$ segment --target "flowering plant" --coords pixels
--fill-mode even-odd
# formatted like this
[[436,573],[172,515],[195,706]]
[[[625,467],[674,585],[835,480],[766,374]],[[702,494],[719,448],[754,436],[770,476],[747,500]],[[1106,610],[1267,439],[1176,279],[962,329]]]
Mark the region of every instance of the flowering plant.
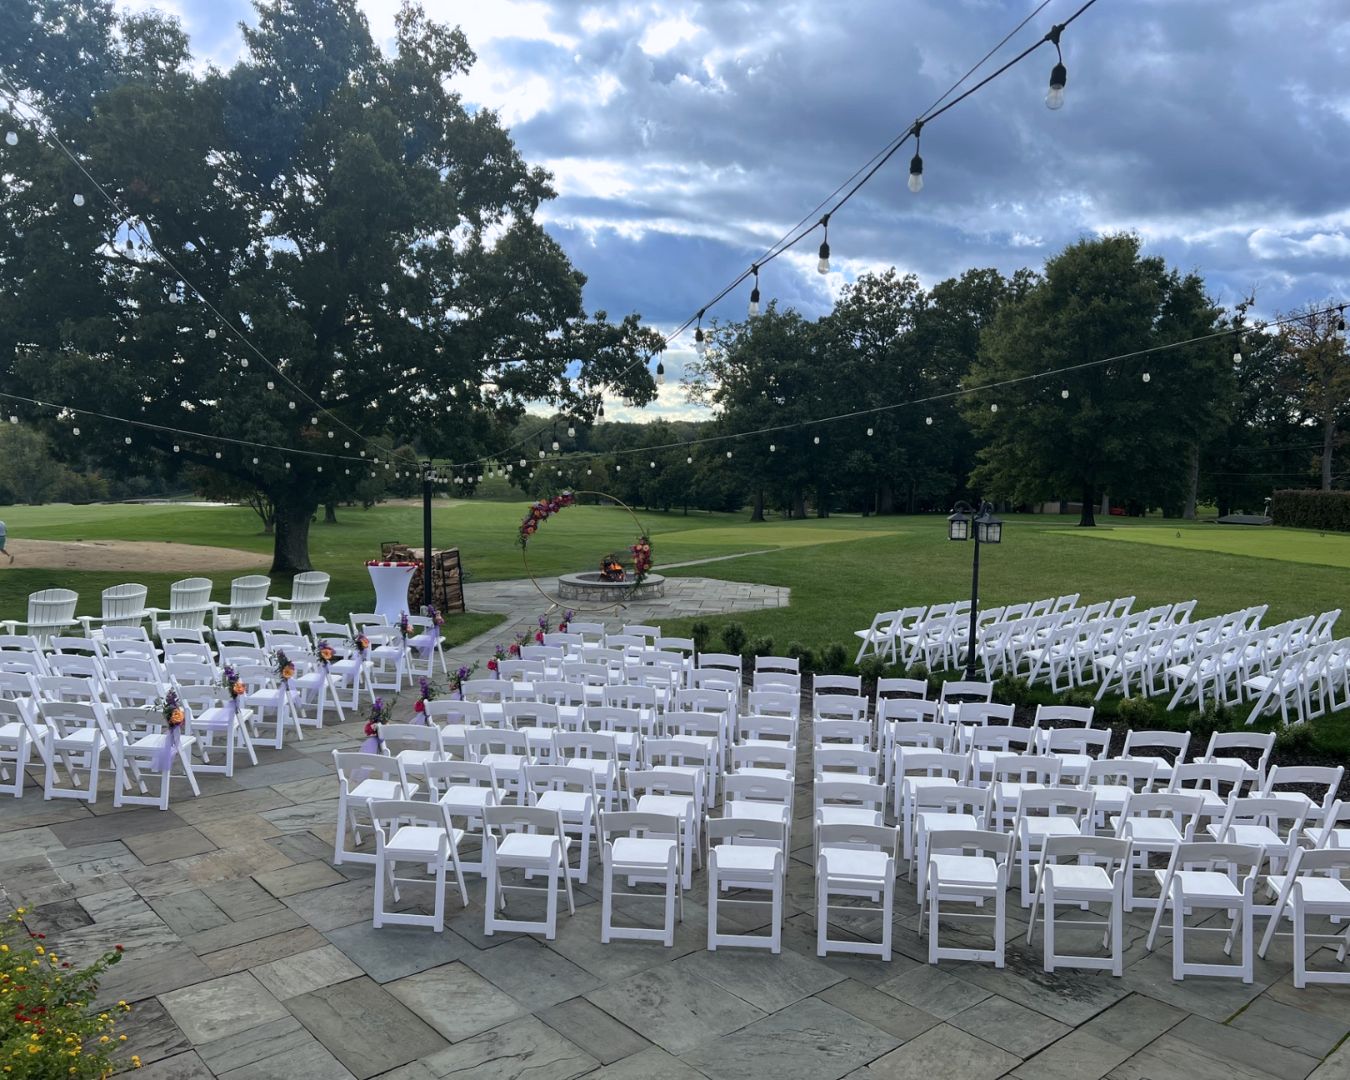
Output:
[[537,620],[538,629],[534,632],[533,637],[534,642],[540,644],[544,642],[545,635],[550,632],[550,624],[547,615],[540,615]]
[[272,658],[276,673],[283,682],[288,681],[295,676],[295,668],[294,664],[283,650],[277,649]]
[[246,693],[247,689],[245,685],[241,680],[235,668],[227,664],[223,670],[221,684],[227,691],[232,701],[235,702]]
[[529,539],[535,533],[542,522],[559,511],[574,504],[576,499],[571,491],[565,491],[550,498],[537,501],[531,505],[528,512],[521,522],[518,532],[518,543],[523,549],[527,546]]
[[434,627],[439,630],[442,626],[444,622],[444,618],[434,605],[426,605],[423,609],[423,613],[426,617],[430,618]]
[[464,682],[472,678],[478,666],[476,662],[471,665],[461,665],[449,676],[449,684],[452,691],[462,697],[462,687]]
[[[100,1012],[91,1008],[102,973],[122,959],[124,947],[117,945],[86,967],[76,968],[46,945],[46,934],[27,932],[22,921],[28,909],[20,907],[0,924],[0,1057],[6,1076],[38,1078],[52,1077],[103,1078],[126,1066],[127,1062],[114,1059],[113,1054],[127,1038],[116,1031],[117,1015],[132,1011],[124,1000]],[[138,1069],[141,1062],[134,1054],[128,1063]]]
[[558,624],[557,631],[560,633],[566,633],[569,625],[576,613],[570,609],[566,609]]
[[437,691],[435,687],[427,677],[419,677],[419,696],[414,705],[414,712],[420,715],[426,713],[426,703],[435,699],[437,695]]
[[315,654],[318,662],[326,671],[336,657],[335,651],[331,645],[325,640],[320,640]]
[[363,634],[358,632],[353,638],[349,639],[348,644],[362,662],[365,660],[370,648],[370,640]]
[[650,536],[643,534],[630,548],[634,561],[634,585],[640,584],[652,567],[652,550]]
[[376,697],[372,703],[369,716],[364,726],[363,732],[366,737],[361,749],[364,752],[379,753],[382,745],[381,732],[382,726],[389,721],[389,714],[382,697]]
[[407,611],[400,614],[398,626],[403,639],[406,640],[413,635],[414,629],[411,623]]
[[181,728],[185,721],[186,717],[180,698],[175,690],[170,689],[157,703],[165,723],[170,729]]
[[487,669],[493,673],[495,677],[500,678],[499,671],[500,662],[505,659],[510,655],[506,646],[499,644],[494,647],[493,656],[487,662]]

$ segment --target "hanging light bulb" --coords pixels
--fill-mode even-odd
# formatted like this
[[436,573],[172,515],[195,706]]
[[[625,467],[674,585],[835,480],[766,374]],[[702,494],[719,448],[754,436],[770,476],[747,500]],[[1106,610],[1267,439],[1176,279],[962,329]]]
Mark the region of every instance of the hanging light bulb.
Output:
[[871,427],[866,428],[866,433],[868,437],[872,437],[874,433],[874,429]]
[[321,465],[316,467],[316,471],[320,473],[324,472],[323,471],[323,467]]
[[933,417],[928,415],[925,419],[925,423],[928,427],[933,425]]
[[310,422],[311,426],[317,426],[319,422],[317,416],[312,416]]
[[284,468],[288,470],[291,468],[291,464],[288,460],[284,462]]
[[295,401],[288,401],[288,408],[292,411],[296,410],[297,406]]
[[12,147],[18,144],[18,136],[16,132],[11,130],[6,132],[5,139],[7,145]]
[[923,161],[920,151],[920,134],[923,125],[921,121],[916,121],[911,130],[915,140],[915,152],[911,159],[908,177],[908,188],[913,193],[920,193],[923,188]]
[[209,328],[206,333],[206,338],[214,340],[218,334],[214,328]]
[[769,451],[772,453],[776,452],[776,444],[771,443],[769,446]]
[[603,400],[598,404],[597,415],[597,419],[604,419],[605,415]]
[[75,436],[79,436],[81,433],[81,429],[78,427],[72,427],[72,434]]
[[84,195],[80,193],[76,193],[73,197],[73,204],[77,207],[83,207],[85,203]]
[[345,448],[349,449],[351,444],[349,440],[344,440],[344,448]]
[[665,371],[663,363],[659,360],[656,369],[656,381],[658,385],[664,385],[665,381]]
[[588,476],[592,475],[592,470],[593,469],[589,468],[585,471]]
[[688,455],[686,459],[687,464],[692,464],[692,455]]
[[180,453],[180,445],[174,444],[172,448],[174,453]]
[[523,457],[519,461],[520,468],[525,468],[527,464],[527,460]]
[[1151,376],[1149,372],[1145,372],[1141,375],[1143,383],[1149,383],[1151,380]]
[[560,443],[556,437],[552,440],[551,447],[554,452],[559,451],[560,447]]
[[990,409],[991,413],[997,413],[999,409],[998,403],[993,403],[995,404],[991,404]]
[[615,467],[616,471],[621,471],[622,467],[621,464],[616,464]]
[[544,459],[546,456],[546,451],[541,444],[538,453],[539,459]]
[[1238,336],[1232,356],[1232,363],[1236,365],[1241,364],[1243,360],[1243,355],[1241,349],[1241,338]]
[[576,430],[574,425],[570,423],[567,429],[567,436],[570,438],[575,438],[576,434]]
[[[126,445],[132,445],[132,439],[129,435],[123,438]],[[17,417],[11,417],[12,422],[17,422]]]
[[1061,390],[1060,394],[1061,398],[1067,400],[1070,396],[1070,391],[1066,388]]
[[726,458],[731,459],[733,455],[733,451],[729,450],[727,451],[726,452]]
[[1067,81],[1067,70],[1063,62],[1059,41],[1063,25],[1055,25],[1048,34],[1046,38],[1054,43],[1057,53],[1057,62],[1052,69],[1045,101],[1048,108],[1053,111],[1061,109],[1064,103],[1064,92]]
[[656,467],[656,463],[654,460],[650,462],[650,467],[653,469],[657,468]]
[[819,255],[817,267],[818,273],[824,275],[830,273],[830,249],[828,241],[828,229],[829,215],[827,214],[821,219],[821,223],[824,228],[824,235],[819,250]]
[[222,451],[216,451],[214,456],[219,461],[222,457]]
[[255,456],[256,457],[252,457],[251,461],[253,465],[255,465],[259,464],[259,459]]
[[697,317],[698,321],[696,327],[694,337],[694,344],[695,350],[699,357],[703,357],[706,353],[707,343],[704,332],[701,327],[701,319],[705,311],[700,310]]
[[[246,369],[249,367],[249,361],[247,357],[243,357],[245,358],[241,358],[240,363],[241,368]],[[270,390],[270,384],[269,387]]]
[[134,251],[135,247],[134,241],[132,237],[128,235],[125,242],[125,249],[129,252]]
[[818,435],[813,437],[813,441],[814,445],[820,445],[820,438]]
[[759,265],[753,265],[752,270],[754,282],[750,296],[748,312],[750,318],[759,317],[760,311]]

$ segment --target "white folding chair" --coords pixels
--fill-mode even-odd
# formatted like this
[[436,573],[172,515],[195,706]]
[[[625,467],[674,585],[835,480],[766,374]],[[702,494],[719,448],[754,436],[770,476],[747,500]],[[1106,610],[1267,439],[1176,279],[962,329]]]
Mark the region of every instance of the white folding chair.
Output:
[[[775,955],[781,952],[782,913],[785,888],[785,867],[787,835],[784,827],[774,822],[740,817],[709,818],[704,824],[708,843],[708,927],[707,948],[713,952],[720,946],[767,948]],[[768,893],[770,924],[768,934],[722,932],[719,928],[719,910],[722,904],[763,905],[766,900],[741,897],[725,898],[720,894],[731,889]]]
[[[659,941],[667,948],[673,947],[676,919],[683,920],[680,860],[682,822],[677,815],[625,811],[600,813],[603,880],[601,925],[601,942],[606,944],[615,939]],[[647,900],[659,898],[664,901],[664,917],[660,928],[614,924],[614,901],[616,897]],[[639,883],[663,885],[663,892],[657,896],[632,890]],[[615,877],[626,878],[630,889],[621,893],[616,887]]]
[[[1152,952],[1165,909],[1172,909],[1173,979],[1180,981],[1188,974],[1241,978],[1244,983],[1252,983],[1254,974],[1252,939],[1254,890],[1263,855],[1262,848],[1237,844],[1196,842],[1176,845],[1166,870],[1153,872],[1160,885],[1160,899],[1146,942],[1146,949]],[[1241,959],[1237,964],[1192,962],[1185,960],[1185,937],[1189,933],[1218,933],[1225,934],[1224,955],[1231,955],[1236,940],[1241,937]],[[1197,911],[1212,912],[1222,910],[1234,916],[1231,927],[1186,926],[1185,914]]]
[[[376,869],[373,926],[377,929],[387,924],[418,926],[430,926],[436,934],[444,931],[444,896],[447,870],[453,870],[464,907],[468,907],[468,896],[457,852],[461,833],[452,826],[445,808],[437,804],[402,800],[373,800],[369,805],[376,841],[375,865]],[[427,879],[396,876],[399,862],[419,864],[432,874],[433,910],[431,916],[405,912],[391,912],[386,908],[385,883],[390,884],[395,902],[401,900],[399,885],[425,884]]]
[[1048,787],[1024,789],[1019,796],[1015,821],[1016,844],[1015,857],[1020,866],[1022,907],[1031,905],[1034,894],[1031,882],[1031,868],[1040,862],[1047,842],[1054,837],[1079,837],[1091,834],[1095,796],[1093,791],[1074,788]]
[[[1283,918],[1287,917],[1292,921],[1293,951],[1293,985],[1301,990],[1311,983],[1350,984],[1350,971],[1308,970],[1308,939],[1334,942],[1336,962],[1344,965],[1350,940],[1350,890],[1346,883],[1350,878],[1350,848],[1323,848],[1318,850],[1299,850],[1285,875],[1270,875],[1265,884],[1278,898],[1258,953],[1263,958]],[[1307,930],[1308,916],[1327,916],[1332,922],[1332,933],[1311,935]]]
[[[925,905],[920,908],[919,932],[922,936],[925,917],[928,921],[928,960],[935,965],[941,958],[993,963],[997,969],[1005,966],[1006,898],[1013,840],[1012,834],[980,830],[933,830],[928,835],[929,849]],[[944,901],[948,904],[947,915],[952,918],[951,903],[974,904],[979,908],[991,899],[994,904],[994,915],[966,912],[954,916],[969,919],[988,919],[994,922],[993,948],[988,949],[950,947],[941,945],[939,931]]]
[[625,773],[628,809],[639,812],[679,818],[681,822],[681,855],[680,862],[683,888],[691,889],[693,868],[696,863],[701,864],[700,841],[703,816],[701,801],[703,777],[667,768],[650,768],[642,770],[630,770]]
[[[105,726],[102,722],[102,706],[95,702],[81,702],[38,700],[37,707],[42,721],[49,731],[44,741],[47,749],[45,757],[44,799],[72,798],[94,803],[97,797],[98,777],[106,744]],[[58,784],[56,770],[58,758],[69,781],[69,786]],[[82,768],[87,776],[82,786],[77,771]]]
[[[899,838],[895,829],[880,825],[843,823],[817,826],[817,850],[815,864],[817,955],[824,956],[834,952],[874,955],[889,962],[892,954],[893,898]],[[854,937],[838,938],[829,936],[830,910],[847,910],[856,915],[860,910],[857,905],[830,904],[833,897],[868,898],[878,905],[877,911],[881,924],[879,942],[863,941]]]
[[578,865],[573,867],[569,864],[568,873],[581,884],[587,883],[592,842],[601,836],[600,821],[603,806],[598,795],[593,770],[583,766],[526,764],[524,771],[525,792],[529,804],[557,812],[567,834],[576,838],[579,850]]
[[[105,736],[113,763],[114,783],[113,806],[119,807],[125,804],[157,806],[161,810],[168,810],[172,775],[175,763],[180,766],[195,797],[201,795],[189,754],[197,740],[188,730],[186,708],[183,728],[175,739],[159,710],[142,707],[112,707],[105,711]],[[145,774],[159,777],[159,794],[148,795]],[[134,782],[140,794],[127,794]]]
[[[1048,837],[1044,843],[1040,862],[1035,869],[1036,879],[1026,941],[1032,943],[1039,906],[1044,908],[1043,964],[1045,971],[1052,973],[1058,967],[1109,970],[1116,978],[1123,975],[1123,924],[1125,864],[1131,855],[1128,840],[1090,836],[1062,835]],[[1056,951],[1057,907],[1063,905],[1086,906],[1093,903],[1108,904],[1103,945],[1111,951],[1108,957],[1067,954]],[[1102,927],[1095,921],[1058,919],[1058,925]]]
[[358,816],[358,811],[365,811],[369,817],[369,806],[372,801],[411,801],[419,787],[406,783],[397,761],[388,755],[357,752],[334,751],[333,755],[339,786],[336,834],[334,848],[334,865],[342,865],[344,861],[373,864],[377,857],[375,853],[355,851],[345,845],[346,833],[350,827],[354,844],[362,843],[362,828],[373,829],[373,825],[365,825]]
[[[570,843],[558,812],[536,806],[492,806],[482,809],[487,836],[484,935],[491,937],[498,930],[544,934],[547,940],[556,939],[559,881],[565,893],[569,913],[575,913],[568,854]],[[546,892],[546,912],[543,920],[519,920],[502,918],[497,912],[506,908],[506,892]],[[538,873],[544,875],[547,882],[543,889],[527,885],[506,885],[502,879],[503,871],[523,870],[528,880]]]
[[459,832],[461,841],[476,835],[478,839],[479,857],[476,861],[460,858],[460,867],[471,872],[484,873],[483,853],[486,849],[486,828],[482,813],[485,807],[502,805],[504,795],[491,764],[444,759],[425,762],[423,769],[431,798],[444,808],[453,826],[455,819],[464,818],[464,826]]

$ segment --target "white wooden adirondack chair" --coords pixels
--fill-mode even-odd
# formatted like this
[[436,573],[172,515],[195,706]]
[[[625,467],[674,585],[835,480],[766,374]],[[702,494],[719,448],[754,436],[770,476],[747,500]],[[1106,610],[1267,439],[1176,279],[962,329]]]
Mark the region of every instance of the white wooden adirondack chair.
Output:
[[308,572],[294,575],[291,598],[267,597],[274,606],[274,618],[291,620],[302,624],[321,619],[321,605],[327,601],[326,591],[331,575],[321,572]]
[[170,607],[166,609],[148,608],[155,636],[159,636],[163,629],[196,629],[205,626],[207,616],[213,614],[217,608],[210,600],[213,584],[211,579],[203,577],[193,577],[174,582],[170,587]]
[[256,628],[261,620],[269,600],[267,594],[271,586],[270,579],[264,575],[250,575],[232,579],[229,605],[215,605],[212,620],[213,630],[247,630]]
[[104,589],[101,595],[101,617],[80,616],[78,620],[84,627],[86,636],[93,633],[91,624],[100,623],[104,627],[140,627],[147,617],[146,602],[148,587],[135,583],[126,583]]
[[3,623],[7,634],[19,634],[17,627],[25,627],[22,633],[34,637],[40,645],[45,647],[53,636],[59,636],[76,623],[75,608],[78,601],[78,594],[72,590],[53,588],[29,594],[27,621],[10,620]]

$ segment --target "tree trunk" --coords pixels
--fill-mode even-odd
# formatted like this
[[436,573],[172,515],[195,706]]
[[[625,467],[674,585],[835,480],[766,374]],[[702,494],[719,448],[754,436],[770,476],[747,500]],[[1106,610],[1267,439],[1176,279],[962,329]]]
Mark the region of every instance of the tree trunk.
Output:
[[792,516],[797,519],[803,519],[807,516],[805,495],[803,491],[799,490],[794,493],[792,512]]
[[293,574],[312,570],[308,549],[309,529],[316,505],[310,504],[300,504],[281,501],[275,504],[275,517],[274,556],[270,574]]
[[325,504],[325,511],[324,524],[337,524],[336,509],[336,503],[329,502]]
[[888,481],[883,481],[879,487],[877,503],[877,513],[887,515],[895,513],[895,497],[893,485]]
[[1185,501],[1182,513],[1182,517],[1187,520],[1195,520],[1198,494],[1198,484],[1200,468],[1200,455],[1198,443],[1190,447]]
[[1109,517],[1111,506],[1111,500],[1108,492],[1103,491],[1101,501],[1100,514],[1104,517]]
[[1079,527],[1095,527],[1094,506],[1094,494],[1093,485],[1090,480],[1086,480],[1083,485]]
[[1333,415],[1329,415],[1323,422],[1323,444],[1321,456],[1321,491],[1331,491],[1333,455],[1336,433],[1336,422]]
[[751,522],[762,522],[765,520],[764,513],[764,494],[762,490],[757,490],[754,495]]

